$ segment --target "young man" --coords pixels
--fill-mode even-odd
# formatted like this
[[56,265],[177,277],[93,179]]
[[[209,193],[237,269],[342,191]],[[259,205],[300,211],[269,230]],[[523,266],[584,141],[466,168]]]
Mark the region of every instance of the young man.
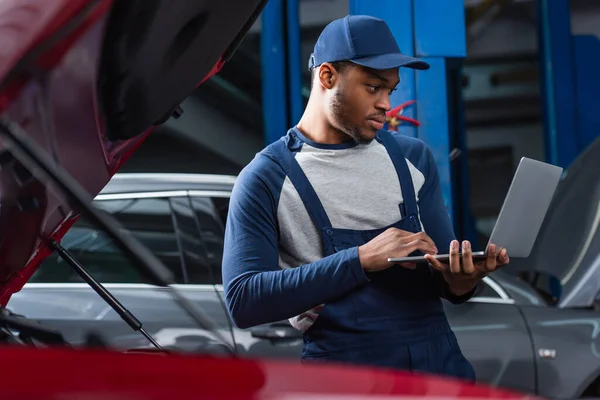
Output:
[[[385,21],[368,16],[347,16],[328,25],[319,37],[309,63],[313,78],[310,100],[301,121],[280,140],[264,149],[240,174],[232,194],[226,231],[223,264],[223,277],[227,306],[235,324],[242,328],[287,319],[304,334],[303,360],[344,362],[451,375],[474,380],[474,371],[462,354],[444,313],[441,297],[458,304],[468,300],[482,277],[509,261],[506,253],[497,254],[491,245],[487,261],[473,263],[469,242],[457,243],[442,197],[436,164],[429,149],[419,140],[383,130],[386,111],[390,109],[389,95],[399,83],[399,67],[429,69],[429,64],[402,54]],[[434,254],[449,246],[452,257],[448,266],[428,257],[430,265],[392,265],[386,259],[414,254]]]

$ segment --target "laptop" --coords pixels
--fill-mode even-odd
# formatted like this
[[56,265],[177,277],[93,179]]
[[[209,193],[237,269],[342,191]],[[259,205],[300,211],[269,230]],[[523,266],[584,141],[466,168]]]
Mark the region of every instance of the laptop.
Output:
[[[497,248],[497,255],[503,249],[507,250],[509,257],[514,258],[525,258],[529,256],[533,247],[562,175],[563,169],[557,166],[524,157],[520,161],[502,206],[500,212],[485,250],[472,252],[474,260],[485,259],[490,244],[495,244]],[[407,262],[414,263],[428,263],[424,256],[407,256],[409,257],[388,258],[388,262],[401,263]],[[448,262],[450,254],[438,254],[433,257],[443,262]]]

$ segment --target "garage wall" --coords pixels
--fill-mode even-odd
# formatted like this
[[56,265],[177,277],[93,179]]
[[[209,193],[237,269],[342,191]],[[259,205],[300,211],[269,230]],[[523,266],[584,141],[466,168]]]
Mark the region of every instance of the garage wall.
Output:
[[479,129],[475,128],[469,130],[467,138],[470,149],[480,149],[509,146],[513,148],[514,153],[513,162],[513,167],[516,168],[521,157],[527,157],[540,160],[545,160],[542,124],[527,125]]

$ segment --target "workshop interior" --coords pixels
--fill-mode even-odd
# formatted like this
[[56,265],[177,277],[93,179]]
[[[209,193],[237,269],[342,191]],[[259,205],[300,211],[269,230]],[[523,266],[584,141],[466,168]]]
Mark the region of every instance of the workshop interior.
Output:
[[[182,104],[187,114],[163,124],[123,169],[130,172],[161,171],[236,174],[265,146],[274,141],[298,121],[306,104],[310,88],[310,75],[307,65],[312,47],[324,26],[330,21],[350,13],[382,17],[392,28],[403,52],[426,59],[433,67],[425,73],[402,72],[400,88],[392,95],[393,107],[418,123],[396,119],[389,124],[390,128],[422,139],[434,150],[441,173],[445,201],[451,211],[457,235],[475,241],[486,243],[520,157],[530,157],[566,168],[597,136],[598,127],[596,91],[600,83],[596,74],[599,54],[596,39],[595,1],[578,0],[539,1],[519,0],[411,1],[298,0],[270,2],[231,59],[219,74],[210,79]],[[178,160],[157,164],[165,145],[181,153]],[[229,139],[223,142],[217,132],[225,129]],[[194,162],[199,151],[204,162]]]
[[[20,398],[87,393],[92,398],[97,387],[105,390],[108,398],[159,398],[163,395],[216,398],[412,398],[600,398],[600,36],[600,0],[246,0],[210,2],[143,0],[58,1],[28,0],[23,3],[0,0],[0,32],[5,32],[0,51],[0,235],[0,358],[20,368],[6,367],[7,393]],[[247,328],[236,326],[227,310],[221,268],[229,203],[238,175],[263,149],[279,140],[300,120],[309,99],[312,73],[307,66],[316,41],[327,23],[350,14],[378,17],[387,23],[403,53],[426,61],[431,67],[424,71],[401,67],[399,88],[391,94],[385,129],[422,140],[432,152],[444,202],[456,237],[482,250],[489,241],[521,160],[525,157],[564,169],[531,253],[486,276],[473,297],[463,304],[443,304],[463,354],[476,371],[476,386],[440,377],[403,375],[401,371],[300,365],[305,337],[285,319]],[[15,346],[62,349],[49,354],[13,352]],[[168,48],[162,39],[172,33],[180,45]],[[42,383],[29,387],[22,370]],[[193,31],[202,32],[202,40],[194,41]],[[70,348],[92,349],[73,354]],[[65,365],[49,372],[48,365]],[[161,60],[152,64],[144,56]]]

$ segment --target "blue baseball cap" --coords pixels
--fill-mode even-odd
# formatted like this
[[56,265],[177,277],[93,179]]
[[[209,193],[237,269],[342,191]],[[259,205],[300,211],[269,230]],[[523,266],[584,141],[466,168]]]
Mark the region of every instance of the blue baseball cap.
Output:
[[375,17],[364,15],[350,15],[333,21],[324,28],[315,45],[314,50],[309,58],[309,71],[325,62],[349,61],[359,65],[378,70],[405,67],[421,70],[427,70],[430,66],[427,62],[408,56],[402,53],[386,22]]

